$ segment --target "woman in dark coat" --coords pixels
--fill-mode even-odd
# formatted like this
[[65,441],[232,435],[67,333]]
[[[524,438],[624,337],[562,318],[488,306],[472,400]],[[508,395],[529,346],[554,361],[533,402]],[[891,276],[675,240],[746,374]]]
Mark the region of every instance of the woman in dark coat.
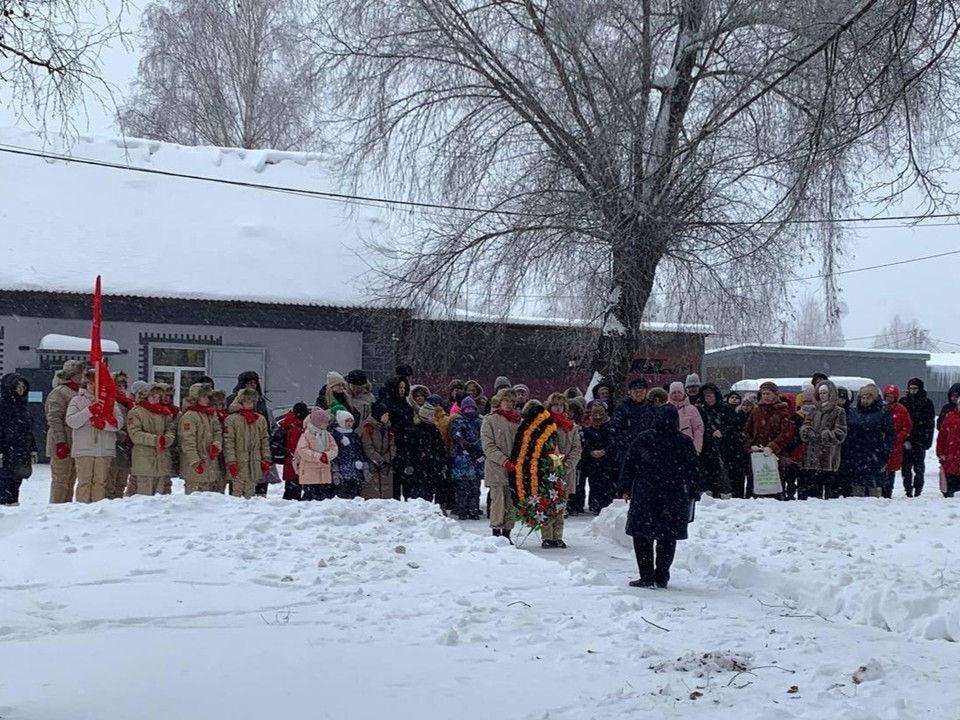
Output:
[[718,387],[711,382],[702,386],[700,393],[703,403],[700,410],[704,423],[704,434],[703,447],[699,459],[704,491],[719,499],[731,499],[733,490],[729,472],[724,456],[725,451],[733,438],[740,439],[733,410],[724,402]]
[[581,463],[581,476],[585,480],[584,487],[589,486],[589,511],[598,514],[613,502],[619,464],[617,459],[606,402],[601,400],[595,400],[590,403],[590,412],[591,422],[589,427],[584,427],[582,433],[583,453]]
[[390,425],[394,433],[396,453],[393,460],[394,474],[394,499],[398,500],[407,496],[406,487],[410,482],[410,478],[413,474],[413,466],[410,460],[409,446],[410,434],[414,420],[414,411],[408,400],[410,387],[407,378],[397,375],[386,382],[382,391],[382,401],[389,414]]
[[29,383],[23,376],[10,372],[0,379],[0,505],[19,506],[19,491],[25,473],[36,461],[36,443],[33,431],[33,425],[28,408]]
[[652,428],[641,433],[630,449],[622,467],[619,491],[630,502],[625,533],[632,536],[640,578],[629,583],[632,587],[667,587],[670,576],[669,571],[675,555],[677,540],[687,539],[687,526],[691,516],[691,508],[699,478],[698,458],[692,440],[679,431],[679,416],[674,406],[667,404],[657,407]]
[[847,479],[851,486],[853,496],[882,497],[882,484],[886,481],[886,465],[894,446],[895,432],[892,417],[882,404],[879,390],[876,385],[868,384],[859,390],[858,401],[847,417],[847,438],[842,449],[838,477]]

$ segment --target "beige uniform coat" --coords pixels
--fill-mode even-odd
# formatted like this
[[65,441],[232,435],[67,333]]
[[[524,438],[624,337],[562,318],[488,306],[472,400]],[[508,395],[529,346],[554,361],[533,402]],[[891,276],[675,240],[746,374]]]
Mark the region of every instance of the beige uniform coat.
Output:
[[396,453],[396,445],[392,432],[389,427],[382,424],[376,418],[370,417],[361,427],[359,433],[362,448],[368,460],[365,476],[365,480],[361,488],[361,495],[367,499],[392,497],[393,479],[393,463]]
[[46,445],[46,452],[49,457],[56,457],[55,449],[58,443],[65,443],[69,446],[72,445],[72,430],[65,422],[67,408],[71,400],[79,393],[65,383],[59,382],[50,392],[45,402],[45,414],[48,427]]
[[89,408],[96,398],[84,388],[68,403],[65,422],[72,431],[71,457],[115,457],[118,429],[123,428],[123,415],[118,404],[114,404],[114,415],[116,426],[107,423],[102,430],[94,427],[90,422],[92,417]]
[[558,434],[559,450],[564,456],[564,481],[568,494],[573,494],[577,489],[579,464],[582,454],[582,444],[580,438],[579,428],[575,425],[569,432],[558,427]]
[[[258,483],[264,474],[261,468],[261,461],[271,462],[270,438],[266,419],[258,414],[255,422],[249,423],[244,415],[239,413],[243,406],[235,403],[230,408],[230,413],[224,422],[223,435],[224,458],[227,466],[235,463],[238,467],[238,480]],[[227,475],[228,482],[234,479]]]
[[[155,413],[138,404],[127,415],[127,432],[133,444],[131,468],[131,474],[135,476],[152,477],[170,477],[172,473],[171,449],[175,441],[175,435],[170,428],[171,420],[170,415]],[[158,445],[160,436],[166,437],[166,449],[160,450]]]
[[494,412],[484,416],[481,426],[481,446],[485,457],[484,470],[484,480],[486,487],[506,487],[510,485],[510,479],[504,465],[509,461],[519,424],[514,422],[499,414]]
[[[223,451],[223,427],[214,413],[206,413],[194,410],[187,410],[179,416],[177,433],[180,459],[179,467],[180,475],[185,482],[208,483],[219,483],[221,479],[219,454],[217,459],[210,459],[210,448],[215,447],[219,453]],[[197,465],[202,462],[203,472],[197,473]]]

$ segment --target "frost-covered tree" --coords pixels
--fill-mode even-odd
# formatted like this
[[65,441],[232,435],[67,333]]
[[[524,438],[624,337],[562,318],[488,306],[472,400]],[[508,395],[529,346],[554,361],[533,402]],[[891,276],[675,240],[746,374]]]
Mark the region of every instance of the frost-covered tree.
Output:
[[861,200],[888,201],[919,184],[933,204],[944,198],[935,173],[946,154],[933,151],[957,117],[957,39],[960,23],[955,0],[500,0],[489,2],[450,0],[319,0],[318,44],[327,54],[327,86],[342,118],[339,153],[347,176],[368,184],[375,171],[393,194],[444,206],[410,212],[410,240],[386,267],[393,297],[418,298],[432,307],[457,305],[465,292],[495,300],[506,314],[518,294],[555,296],[557,287],[577,287],[609,333],[599,355],[602,374],[620,380],[626,375],[648,301],[656,293],[664,310],[722,308],[727,315],[763,307],[775,317],[791,267],[812,254],[821,258],[828,288],[828,318],[836,312],[833,275],[843,234],[835,221]]
[[806,294],[801,298],[791,319],[788,323],[787,340],[790,344],[813,346],[842,346],[844,341],[838,318],[830,318],[827,313],[827,308],[822,298],[811,294]]
[[127,9],[126,0],[0,0],[0,100],[21,117],[43,123],[56,118],[68,130],[72,128],[77,109],[89,97],[113,109],[113,89],[103,80],[100,53],[108,45],[125,42],[122,21]]
[[905,321],[897,313],[874,339],[873,348],[925,350],[930,351],[937,351],[936,342],[931,339],[929,331],[921,326],[916,319]]
[[305,40],[302,23],[304,4],[296,0],[163,0],[146,6],[140,27],[144,49],[132,95],[119,115],[120,125],[127,134],[190,145],[207,144],[226,147],[308,150],[318,148],[316,102],[318,86],[317,66],[311,44]]

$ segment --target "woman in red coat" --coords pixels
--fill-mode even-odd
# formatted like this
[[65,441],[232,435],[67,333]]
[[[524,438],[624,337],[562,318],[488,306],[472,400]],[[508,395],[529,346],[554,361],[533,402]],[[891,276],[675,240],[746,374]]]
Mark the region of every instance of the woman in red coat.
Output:
[[904,453],[904,444],[912,432],[913,423],[909,411],[904,405],[899,403],[899,388],[895,385],[886,385],[883,390],[884,398],[887,408],[891,412],[895,433],[895,443],[886,467],[887,473],[887,480],[882,489],[882,497],[891,498],[896,472],[900,470],[902,466]]
[[960,488],[960,405],[955,409],[949,412],[944,417],[936,442],[936,452],[946,478],[947,486],[944,492],[945,497],[952,497]]
[[[283,472],[284,490],[283,499],[300,501],[302,490],[299,482],[299,477],[293,465],[293,457],[303,430],[303,421],[311,412],[305,403],[298,402],[280,420],[272,438],[272,451],[275,464],[283,463]],[[277,441],[281,439],[282,445]]]

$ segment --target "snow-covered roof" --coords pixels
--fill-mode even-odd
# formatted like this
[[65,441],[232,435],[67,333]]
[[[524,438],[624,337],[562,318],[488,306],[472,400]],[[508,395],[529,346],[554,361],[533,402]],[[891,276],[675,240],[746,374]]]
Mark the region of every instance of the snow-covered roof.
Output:
[[[91,293],[96,275],[102,275],[105,295],[236,300],[290,304],[358,306],[367,304],[361,292],[368,266],[361,257],[364,237],[386,239],[381,208],[353,205],[291,191],[326,192],[333,190],[320,155],[183,146],[131,138],[80,137],[67,148],[56,148],[52,139],[18,129],[0,129],[0,289]],[[24,149],[123,166],[105,167],[10,153]],[[272,190],[137,171],[129,167],[276,188]]]
[[931,353],[930,358],[927,363],[927,366],[931,368],[936,367],[942,367],[949,368],[960,367],[960,352],[954,352],[952,353]]
[[801,351],[819,353],[832,353],[848,355],[854,354],[871,355],[887,355],[891,354],[904,355],[916,355],[925,358],[930,357],[930,353],[926,351],[914,350],[888,349],[862,348],[827,346],[813,346],[743,343],[713,349],[706,351],[705,355],[709,355],[743,349],[772,352],[783,351]]
[[[46,334],[41,339],[36,349],[40,351],[55,352],[76,352],[89,353],[91,346],[91,339],[59,334]],[[106,354],[120,354],[119,344],[115,341],[101,338],[101,351]]]

